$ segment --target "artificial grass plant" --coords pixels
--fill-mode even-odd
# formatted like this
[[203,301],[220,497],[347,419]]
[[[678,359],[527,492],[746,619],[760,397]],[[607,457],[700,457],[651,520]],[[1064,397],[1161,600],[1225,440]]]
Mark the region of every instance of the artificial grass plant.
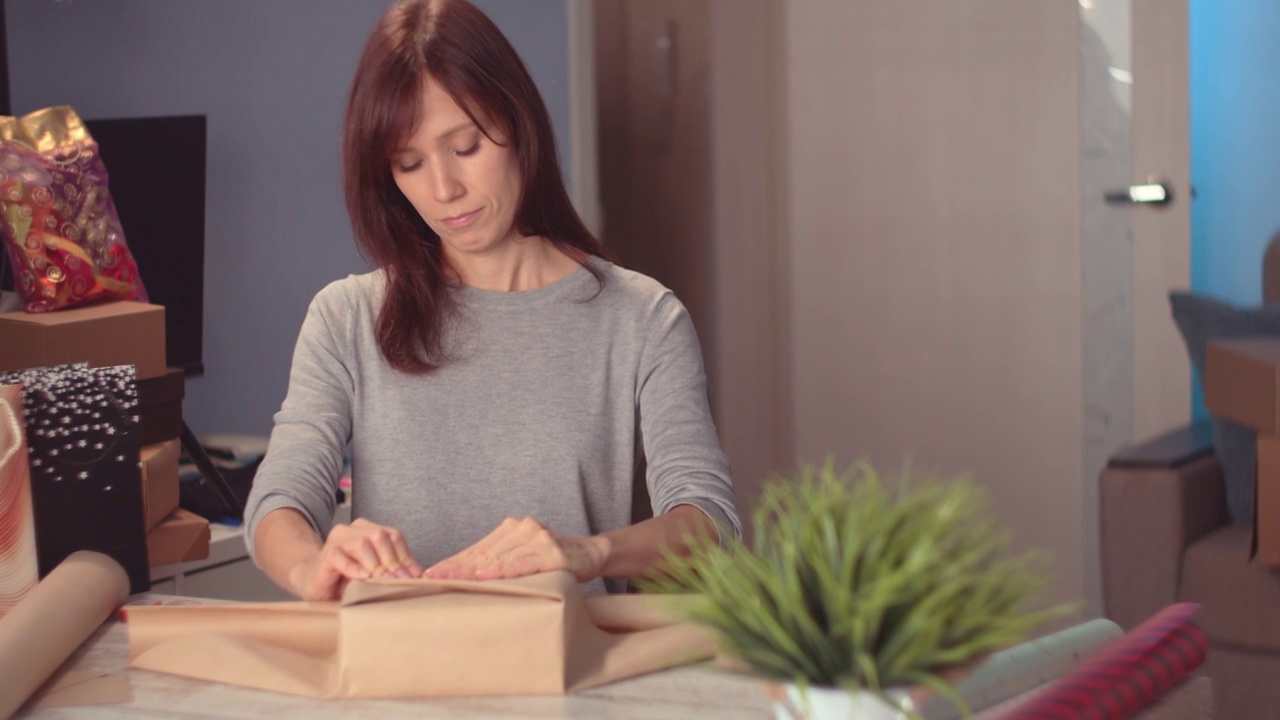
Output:
[[1025,608],[1046,580],[1035,554],[1009,555],[1010,534],[989,511],[987,493],[964,477],[944,481],[906,470],[896,478],[884,478],[867,462],[838,473],[829,459],[823,467],[803,466],[797,477],[771,477],[752,517],[752,543],[733,540],[722,545],[696,541],[686,556],[666,555],[659,578],[641,583],[645,590],[697,593],[703,597],[688,610],[687,620],[713,631],[723,652],[762,676],[799,685],[869,690],[883,698],[890,687],[921,684],[945,694],[968,712],[958,694],[942,678],[942,673],[1022,640],[1027,632],[1064,608],[1032,612]]

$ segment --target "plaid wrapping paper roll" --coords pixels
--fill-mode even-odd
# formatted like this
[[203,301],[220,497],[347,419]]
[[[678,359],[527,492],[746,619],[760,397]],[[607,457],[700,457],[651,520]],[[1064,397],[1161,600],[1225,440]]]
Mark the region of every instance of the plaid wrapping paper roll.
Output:
[[1182,603],[1169,606],[1103,650],[1072,673],[1034,696],[1004,716],[1002,720],[1120,720],[1134,716],[1188,676],[1205,661],[1208,650],[1207,636],[1191,619],[1201,606],[1195,603]]

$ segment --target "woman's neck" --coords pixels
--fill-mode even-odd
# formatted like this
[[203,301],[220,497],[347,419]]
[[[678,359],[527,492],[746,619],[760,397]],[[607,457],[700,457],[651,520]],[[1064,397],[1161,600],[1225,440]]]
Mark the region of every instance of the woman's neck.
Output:
[[562,279],[579,267],[578,262],[571,258],[550,242],[540,237],[532,237],[504,243],[500,249],[481,255],[470,255],[449,253],[450,264],[464,285],[483,290],[513,292],[538,289]]

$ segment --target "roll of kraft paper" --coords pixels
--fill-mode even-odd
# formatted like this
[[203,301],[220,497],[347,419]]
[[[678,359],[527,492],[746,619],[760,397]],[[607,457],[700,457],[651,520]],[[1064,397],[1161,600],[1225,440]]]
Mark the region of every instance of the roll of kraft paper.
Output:
[[71,554],[31,590],[0,622],[0,678],[4,678],[5,691],[0,694],[0,718],[9,718],[26,702],[106,619],[122,605],[129,592],[129,580],[122,566],[108,556],[96,552],[80,551]]

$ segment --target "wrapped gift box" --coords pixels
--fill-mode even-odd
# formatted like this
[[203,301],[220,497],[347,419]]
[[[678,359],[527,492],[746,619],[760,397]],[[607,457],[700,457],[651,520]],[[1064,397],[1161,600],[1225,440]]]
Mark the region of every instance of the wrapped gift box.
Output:
[[211,535],[209,521],[184,509],[178,509],[157,526],[149,530],[146,537],[147,550],[151,567],[208,558]]
[[169,440],[164,442],[142,447],[140,453],[145,527],[149,530],[157,526],[179,507],[179,468],[180,444],[178,440]]
[[180,438],[183,420],[182,411],[182,403],[185,393],[185,374],[181,369],[169,368],[162,376],[138,381],[139,442],[144,446],[160,443],[168,440]]
[[0,373],[0,384],[20,384],[23,393],[39,571],[42,578],[76,550],[95,550],[116,559],[130,576],[131,592],[143,592],[149,588],[136,410],[136,379],[133,365],[93,369],[82,364]]
[[92,367],[135,366],[137,380],[163,376],[166,372],[165,327],[164,307],[129,301],[119,301],[47,313],[12,312],[0,315],[0,370],[19,370],[84,362]]

